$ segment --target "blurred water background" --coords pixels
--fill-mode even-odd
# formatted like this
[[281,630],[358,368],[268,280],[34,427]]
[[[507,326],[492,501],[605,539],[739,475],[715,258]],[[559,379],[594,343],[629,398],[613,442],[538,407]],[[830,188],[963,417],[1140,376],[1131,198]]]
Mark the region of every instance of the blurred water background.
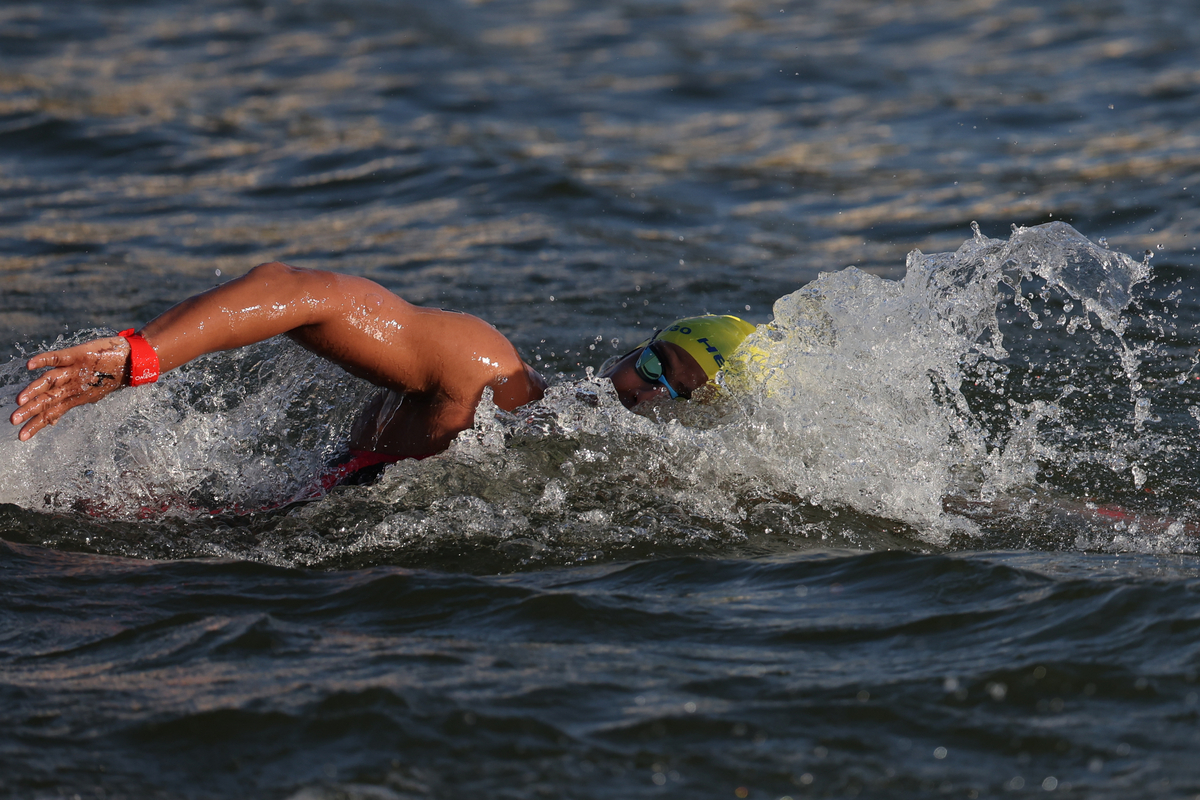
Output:
[[[415,303],[469,311],[495,324],[553,384],[547,400],[509,416],[487,405],[447,455],[391,466],[379,483],[301,500],[326,462],[345,448],[350,420],[371,388],[285,342],[210,357],[70,417],[32,442],[0,445],[0,793],[10,797],[705,798],[1081,796],[1196,797],[1200,599],[1196,250],[1200,153],[1200,22],[1187,2],[759,0],[406,2],[77,0],[4,3],[0,15],[0,393],[7,406],[26,379],[22,357],[47,345],[143,324],[176,301],[272,260],[366,275]],[[629,414],[588,371],[674,317],[733,312],[762,326],[756,379],[707,406],[662,406],[649,419]]]

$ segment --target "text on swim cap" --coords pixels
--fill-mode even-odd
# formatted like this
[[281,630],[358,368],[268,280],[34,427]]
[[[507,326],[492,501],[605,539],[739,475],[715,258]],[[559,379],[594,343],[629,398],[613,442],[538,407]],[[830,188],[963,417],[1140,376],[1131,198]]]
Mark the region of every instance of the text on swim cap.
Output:
[[696,341],[705,345],[707,352],[714,354],[713,358],[715,362],[719,367],[723,367],[725,360],[719,353],[718,349],[710,344],[707,338],[701,338]]

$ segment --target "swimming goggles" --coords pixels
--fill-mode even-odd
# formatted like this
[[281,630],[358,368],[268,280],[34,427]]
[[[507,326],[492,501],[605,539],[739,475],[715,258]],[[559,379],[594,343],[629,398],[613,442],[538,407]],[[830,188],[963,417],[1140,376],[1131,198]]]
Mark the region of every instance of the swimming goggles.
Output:
[[666,388],[671,398],[690,397],[690,392],[684,394],[676,391],[665,377],[662,361],[654,348],[656,343],[652,341],[643,348],[634,365],[635,372],[644,380],[649,383],[659,383]]

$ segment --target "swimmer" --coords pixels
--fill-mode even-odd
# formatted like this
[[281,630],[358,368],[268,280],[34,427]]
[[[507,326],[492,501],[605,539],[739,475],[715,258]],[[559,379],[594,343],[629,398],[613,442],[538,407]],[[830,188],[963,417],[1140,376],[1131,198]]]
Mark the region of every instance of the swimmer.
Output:
[[[246,275],[181,302],[147,324],[139,333],[129,332],[34,356],[26,363],[29,370],[49,369],[20,392],[10,422],[21,427],[19,438],[25,442],[77,406],[97,402],[118,389],[154,381],[158,375],[208,353],[241,347],[283,334],[309,350],[384,389],[362,411],[351,433],[352,462],[341,466],[339,475],[400,458],[420,458],[444,451],[458,433],[473,426],[476,407],[488,387],[498,408],[510,411],[543,397],[546,381],[520,358],[514,346],[492,326],[469,314],[414,306],[368,279],[325,271],[296,268],[276,262],[256,266]],[[705,316],[679,320],[602,369],[601,375],[611,380],[622,404],[632,409],[657,398],[688,398],[713,378],[754,326],[735,317]]]
[[[413,306],[369,279],[272,263],[257,266],[244,276],[179,303],[146,325],[138,334],[132,331],[33,356],[26,365],[31,370],[48,369],[20,393],[10,422],[22,426],[18,437],[25,442],[77,406],[97,402],[122,387],[141,385],[204,354],[245,346],[281,334],[383,389],[361,412],[351,434],[350,453],[312,488],[314,497],[340,483],[358,483],[373,479],[387,464],[403,458],[422,458],[445,450],[458,433],[471,427],[484,390],[490,387],[497,407],[509,411],[542,398],[547,385],[541,376],[520,358],[514,346],[493,327],[472,315]],[[736,317],[707,315],[678,320],[600,368],[600,376],[611,380],[621,404],[637,412],[662,400],[690,398],[714,380],[755,326]],[[1108,506],[1043,497],[1041,503],[1067,520],[1118,525],[1123,529],[1200,535],[1200,526]],[[979,519],[1005,515],[1003,503],[983,503],[946,497],[945,510]]]

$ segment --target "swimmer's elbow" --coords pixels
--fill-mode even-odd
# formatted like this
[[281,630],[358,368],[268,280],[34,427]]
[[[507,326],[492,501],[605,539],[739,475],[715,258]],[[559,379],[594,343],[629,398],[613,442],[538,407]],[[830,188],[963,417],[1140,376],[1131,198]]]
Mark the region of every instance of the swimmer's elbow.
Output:
[[506,411],[514,411],[518,408],[529,403],[538,401],[544,397],[547,385],[542,376],[530,367],[522,362],[520,371],[504,377],[492,384],[494,402],[500,408]]
[[294,280],[302,274],[309,271],[302,268],[293,267],[278,261],[272,261],[259,264],[254,267],[247,273],[247,277],[252,277],[256,280],[267,282],[288,281]]
[[526,380],[529,382],[531,398],[526,402],[534,402],[542,399],[548,387],[548,385],[543,377],[529,365],[523,363]]
[[243,278],[260,287],[269,297],[288,297],[301,295],[326,294],[338,276],[334,273],[292,266],[278,261],[273,261],[260,264],[252,268]]
[[255,298],[262,304],[271,306],[273,314],[290,323],[292,329],[339,320],[347,307],[353,307],[353,289],[359,279],[329,271],[296,267],[276,261],[256,265],[244,276],[249,289],[257,293]]

